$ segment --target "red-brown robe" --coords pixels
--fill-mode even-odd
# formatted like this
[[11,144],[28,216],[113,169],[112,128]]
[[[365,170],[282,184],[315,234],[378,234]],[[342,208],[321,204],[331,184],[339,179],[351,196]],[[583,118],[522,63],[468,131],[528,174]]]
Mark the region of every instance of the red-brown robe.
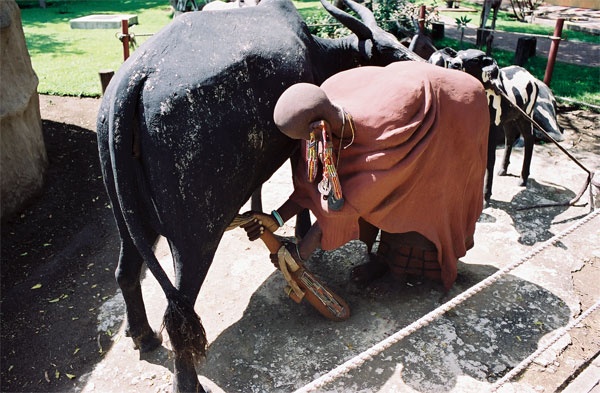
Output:
[[[291,199],[314,213],[322,229],[322,249],[329,250],[337,248],[351,240],[359,238],[359,216],[384,231],[392,233],[418,232],[436,245],[444,286],[450,288],[456,279],[458,258],[464,256],[471,245],[476,223],[483,207],[483,184],[486,162],[489,116],[486,95],[479,81],[465,73],[418,62],[398,62],[385,67],[363,67],[339,73],[326,80],[321,86],[331,100],[353,116],[356,131],[352,145],[340,153],[338,171],[345,201],[342,210],[331,211],[316,188],[321,176],[313,183],[308,182],[304,157],[294,172],[294,190]],[[346,123],[343,144],[348,144],[351,134],[350,127]],[[340,142],[339,135],[333,137],[334,152],[338,154]]]

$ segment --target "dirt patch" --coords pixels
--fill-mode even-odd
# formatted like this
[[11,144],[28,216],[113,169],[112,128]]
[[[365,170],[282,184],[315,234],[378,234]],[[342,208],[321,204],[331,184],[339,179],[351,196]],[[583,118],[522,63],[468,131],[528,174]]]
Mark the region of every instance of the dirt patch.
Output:
[[78,126],[87,130],[95,131],[96,127],[96,119],[101,99],[82,98],[40,95],[40,109],[43,119],[65,124]]
[[43,190],[23,211],[2,223],[1,317],[2,323],[2,391],[66,391],[72,386],[71,377],[81,375],[102,358],[102,348],[107,346],[111,338],[98,332],[98,308],[110,296],[115,295],[116,287],[113,271],[118,253],[119,241],[103,183],[98,160],[96,137],[93,131],[99,100],[53,97],[42,97],[43,131],[49,162]]
[[[104,320],[108,325],[98,330],[98,318],[102,311],[99,307],[118,292],[113,273],[118,256],[119,239],[103,184],[97,156],[96,137],[94,131],[99,100],[42,96],[41,101],[44,135],[50,163],[43,193],[19,214],[2,223],[1,265],[1,391],[18,391],[60,392],[76,389],[77,378],[88,372],[101,361],[111,343],[111,335],[122,321]],[[560,123],[568,129],[568,140],[571,144],[570,150],[594,156],[600,154],[600,142],[598,136],[598,115],[585,110],[561,107]],[[587,286],[581,276],[576,276],[575,285]]]

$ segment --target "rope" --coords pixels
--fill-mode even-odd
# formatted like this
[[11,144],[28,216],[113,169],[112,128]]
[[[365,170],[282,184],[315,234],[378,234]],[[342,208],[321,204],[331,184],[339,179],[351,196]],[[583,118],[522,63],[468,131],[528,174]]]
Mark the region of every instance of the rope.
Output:
[[[521,36],[534,37],[543,38],[551,40],[564,40],[564,38],[555,36],[554,35],[540,34],[520,32],[513,32],[493,29],[487,28],[482,28],[475,26],[471,25],[466,27],[473,30],[479,30],[494,33],[498,32],[501,33],[511,34]],[[456,26],[456,24],[449,22],[448,26]]]
[[332,382],[344,374],[360,366],[409,335],[426,326],[447,312],[494,283],[505,275],[544,250],[595,218],[600,214],[600,210],[596,210],[562,232],[552,238],[541,244],[519,260],[499,270],[495,273],[455,297],[389,337],[323,375],[312,382],[295,391],[295,393],[301,393],[314,391]]
[[232,221],[225,230],[226,231],[232,230],[242,225],[244,225],[254,220],[254,216],[250,213],[247,213],[243,214],[236,214],[236,215]]
[[572,329],[581,323],[586,318],[600,307],[600,299],[594,305],[589,308],[576,319],[563,328],[559,330],[547,344],[541,347],[524,360],[503,377],[494,383],[491,391],[494,392],[500,387],[518,374],[523,370],[531,363],[542,353],[555,343]]

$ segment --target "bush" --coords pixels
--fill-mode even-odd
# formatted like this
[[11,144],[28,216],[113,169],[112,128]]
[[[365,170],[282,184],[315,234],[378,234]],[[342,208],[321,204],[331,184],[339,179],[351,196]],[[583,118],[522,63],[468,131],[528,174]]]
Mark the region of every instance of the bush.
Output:
[[[417,26],[420,9],[420,5],[417,5],[407,0],[379,0],[378,2],[365,4],[371,8],[379,26],[394,35],[399,39],[412,36],[417,33]],[[312,34],[325,38],[335,38],[350,34],[350,32],[335,19],[329,15],[326,11],[322,11],[314,15],[308,16],[306,20]],[[431,22],[439,19],[435,7],[427,9],[425,24],[427,28]]]

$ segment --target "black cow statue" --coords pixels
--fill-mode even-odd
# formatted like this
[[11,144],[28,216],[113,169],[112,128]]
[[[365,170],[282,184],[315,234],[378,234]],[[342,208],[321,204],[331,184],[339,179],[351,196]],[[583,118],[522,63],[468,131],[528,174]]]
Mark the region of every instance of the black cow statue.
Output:
[[[395,38],[378,27],[372,13],[365,7],[348,0],[347,5],[357,13],[362,21],[332,6],[323,0],[323,6],[355,34],[338,39],[322,39],[312,35],[290,0],[264,0],[257,6],[219,12],[196,12],[182,14],[135,51],[116,73],[106,91],[99,111],[97,127],[101,167],[121,238],[121,250],[116,276],[126,304],[128,334],[141,352],[149,351],[161,345],[161,338],[149,325],[145,311],[139,279],[144,261],[160,285],[169,301],[163,320],[174,350],[174,391],[203,391],[195,370],[195,360],[204,355],[207,345],[204,329],[193,307],[224,231],[254,190],[271,176],[292,153],[297,143],[280,133],[272,119],[275,102],[285,89],[298,82],[320,83],[337,72],[362,65],[384,65],[401,60],[423,60],[406,49]],[[175,283],[171,282],[154,255],[152,247],[160,234],[168,240],[175,264]]]
[[[488,56],[482,51],[474,49],[462,50],[457,52],[449,48],[444,48],[431,55],[428,61],[436,65],[465,71],[476,78],[487,87],[491,75],[506,96],[515,104],[531,117],[553,138],[558,141],[563,140],[562,133],[557,121],[556,108],[556,101],[549,87],[536,78],[523,68],[518,66],[498,67],[494,59]],[[491,88],[487,88],[490,114],[490,133],[488,147],[488,156],[484,194],[488,204],[492,195],[493,172],[495,164],[495,148],[503,140],[505,144],[505,148],[502,166],[498,174],[506,176],[513,145],[520,135],[524,139],[524,157],[519,186],[526,186],[529,175],[535,135],[533,125],[520,112]]]
[[195,0],[170,0],[170,3],[172,8],[175,12],[175,16],[177,16],[181,14],[182,13],[190,11],[196,11],[200,10]]

